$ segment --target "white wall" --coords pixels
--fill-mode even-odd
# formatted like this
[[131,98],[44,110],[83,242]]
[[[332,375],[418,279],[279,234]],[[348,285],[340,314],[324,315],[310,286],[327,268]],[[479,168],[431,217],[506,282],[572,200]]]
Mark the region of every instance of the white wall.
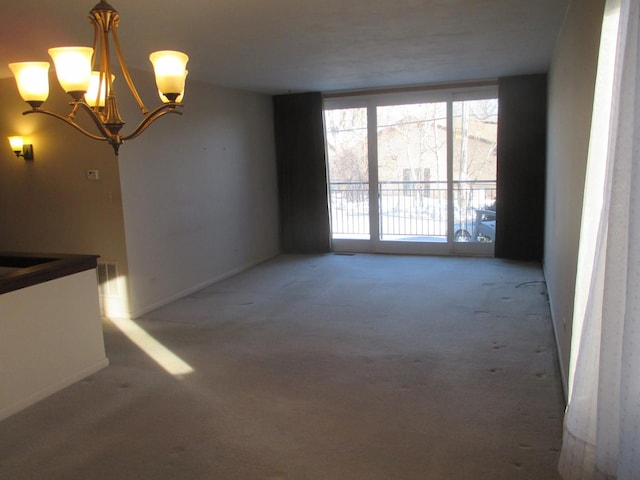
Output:
[[107,366],[98,303],[95,271],[91,269],[0,295],[0,306],[2,325],[0,339],[0,386],[0,420],[86,377]]
[[[130,310],[133,316],[137,316],[221,278],[268,259],[279,252],[278,240],[277,185],[271,97],[236,90],[212,87],[204,83],[188,81],[183,116],[169,115],[157,121],[139,138],[123,145],[119,156],[129,270]],[[153,86],[145,80],[139,85],[139,90],[150,90]]]
[[599,42],[604,0],[572,0],[561,32],[557,42],[549,78],[549,101],[547,167],[547,184],[544,267],[563,376],[566,387],[569,365],[575,280],[583,194]]

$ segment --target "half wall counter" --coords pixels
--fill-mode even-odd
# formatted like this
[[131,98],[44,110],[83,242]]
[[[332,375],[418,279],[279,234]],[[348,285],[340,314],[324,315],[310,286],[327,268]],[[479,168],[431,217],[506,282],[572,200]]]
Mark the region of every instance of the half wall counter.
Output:
[[0,252],[0,420],[9,416],[70,385],[100,370],[109,364],[105,352],[99,305],[96,269],[98,256],[92,255],[45,254]]

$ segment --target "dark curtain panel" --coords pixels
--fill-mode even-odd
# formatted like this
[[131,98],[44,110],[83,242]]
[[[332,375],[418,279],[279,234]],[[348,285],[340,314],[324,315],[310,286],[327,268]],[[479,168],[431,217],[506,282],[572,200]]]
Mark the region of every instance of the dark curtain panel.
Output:
[[543,260],[544,233],[546,156],[547,78],[545,74],[508,77],[499,79],[499,104],[497,170],[497,191],[495,257],[522,260]]
[[320,93],[306,93],[273,96],[276,155],[278,177],[281,250],[285,253],[320,253],[330,251],[330,229],[327,196],[327,182],[323,122],[322,98]]

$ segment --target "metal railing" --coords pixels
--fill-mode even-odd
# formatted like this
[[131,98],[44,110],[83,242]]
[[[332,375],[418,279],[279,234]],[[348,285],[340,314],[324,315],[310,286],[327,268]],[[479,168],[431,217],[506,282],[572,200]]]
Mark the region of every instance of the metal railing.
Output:
[[[378,206],[380,214],[379,220],[381,240],[405,237],[422,237],[426,240],[445,241],[447,236],[447,183],[435,181],[383,181],[378,183]],[[347,238],[364,238],[369,236],[369,190],[367,182],[330,182],[330,189],[332,233],[334,237]],[[496,197],[496,182],[489,180],[453,181],[454,231],[462,229],[471,233],[476,219],[476,210],[491,207]]]

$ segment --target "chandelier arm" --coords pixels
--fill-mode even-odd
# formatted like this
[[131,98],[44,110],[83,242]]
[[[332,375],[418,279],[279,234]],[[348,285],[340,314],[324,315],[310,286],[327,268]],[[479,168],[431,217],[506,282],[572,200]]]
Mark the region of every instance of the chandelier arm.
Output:
[[96,56],[97,58],[96,52],[98,52],[99,32],[99,28],[96,22],[96,18],[89,17],[94,28],[94,29],[93,52],[91,60],[92,64],[92,70],[95,70],[96,66]]
[[70,121],[74,121],[76,113],[78,109],[78,104],[75,102],[73,102],[71,103],[72,107],[71,111],[69,113],[66,118],[70,120]]
[[182,113],[174,108],[177,106],[183,106],[180,104],[171,103],[173,104],[165,104],[161,105],[148,113],[145,117],[135,129],[134,131],[127,135],[122,137],[123,141],[135,138],[144,132],[148,126],[152,124],[156,120],[161,117],[167,114],[172,113],[182,115]]
[[105,126],[102,119],[88,104],[83,101],[72,102],[72,103],[83,108],[94,123],[104,138],[111,142],[116,136]]
[[[110,56],[109,51],[108,35],[103,26],[100,30],[99,38],[100,40],[100,69],[99,67],[100,75],[99,90],[97,98],[102,96],[106,99],[111,93],[113,89],[111,74]],[[104,83],[105,92],[101,92]]]
[[34,113],[39,113],[51,116],[60,120],[61,120],[74,128],[83,134],[95,140],[106,141],[111,141],[110,137],[99,136],[91,133],[86,130],[69,118],[50,111],[39,109],[34,109],[23,112],[23,115],[33,114]]
[[112,28],[112,35],[114,46],[116,51],[116,55],[126,82],[142,113],[146,116],[149,112],[138,93],[132,80],[127,67],[124,60],[119,41],[116,28]]

